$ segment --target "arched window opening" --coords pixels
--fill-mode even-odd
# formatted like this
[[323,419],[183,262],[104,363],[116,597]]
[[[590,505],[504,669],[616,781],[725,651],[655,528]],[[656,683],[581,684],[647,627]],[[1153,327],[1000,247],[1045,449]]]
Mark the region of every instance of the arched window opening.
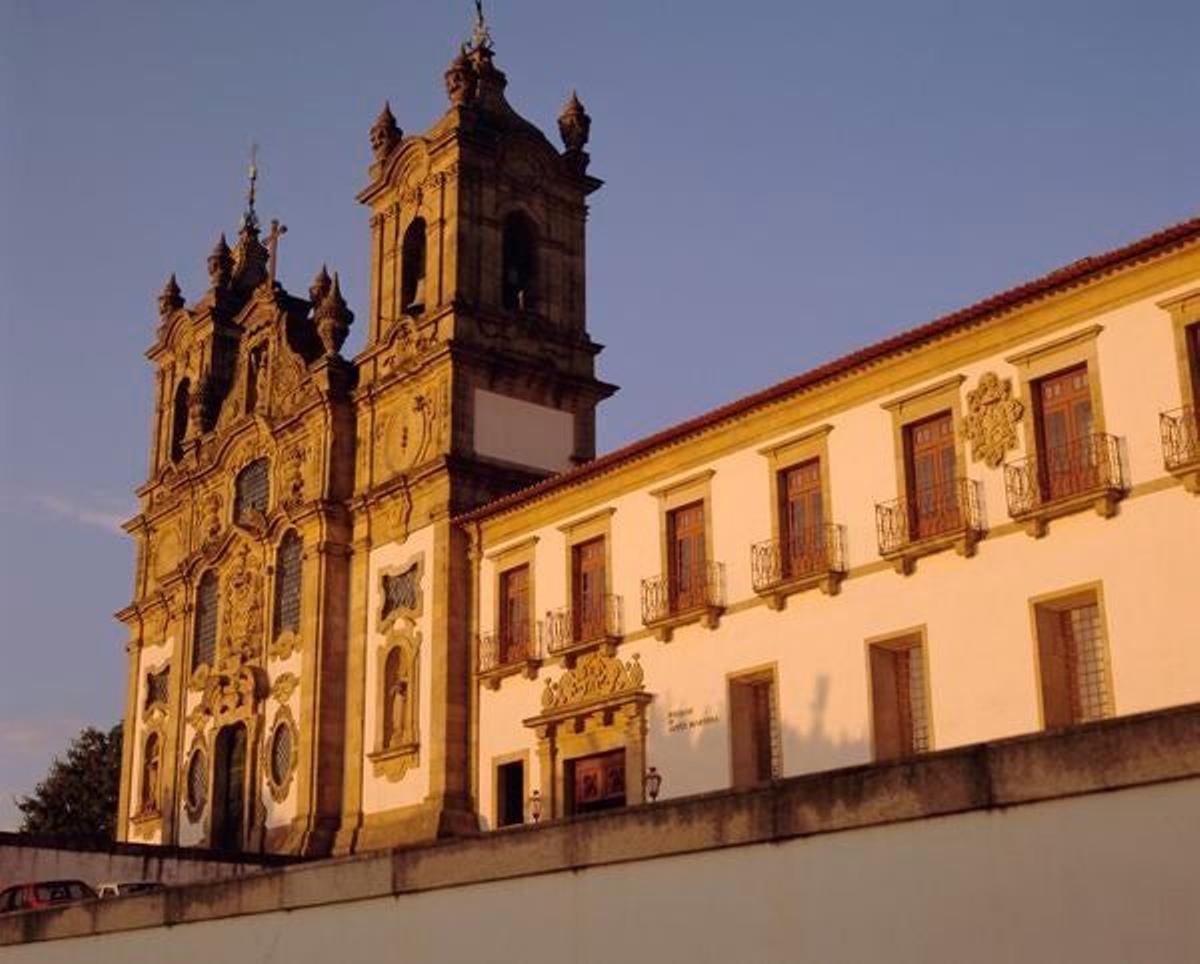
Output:
[[277,636],[284,632],[298,632],[300,624],[302,560],[303,545],[301,537],[293,530],[289,530],[281,540],[277,555],[274,607],[274,634]]
[[410,224],[405,233],[402,246],[402,309],[405,313],[418,314],[424,311],[425,305],[426,258],[427,242],[426,223],[423,218],[418,217]]
[[266,459],[257,459],[249,464],[239,472],[235,484],[235,519],[239,522],[246,522],[252,511],[265,514],[268,504],[268,464]]
[[502,248],[503,261],[502,270],[503,305],[506,310],[525,311],[531,308],[534,300],[533,293],[536,276],[536,232],[529,218],[518,212],[509,215],[504,221]]
[[141,810],[145,813],[158,813],[160,762],[160,746],[159,737],[155,732],[147,737],[144,747],[141,793]]
[[202,576],[197,593],[194,639],[192,658],[192,671],[202,665],[213,665],[216,649],[218,594],[218,581],[215,572],[209,571]]
[[183,445],[188,423],[188,406],[190,391],[190,379],[184,378],[179,382],[175,392],[173,404],[170,449],[172,462],[177,462],[183,457]]

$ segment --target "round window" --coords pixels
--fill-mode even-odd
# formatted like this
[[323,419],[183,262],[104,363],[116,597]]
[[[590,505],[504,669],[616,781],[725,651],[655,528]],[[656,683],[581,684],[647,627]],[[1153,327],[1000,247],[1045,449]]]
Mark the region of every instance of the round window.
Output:
[[206,802],[208,783],[208,774],[206,756],[201,750],[196,750],[192,755],[188,764],[186,801],[189,809],[194,812],[201,810]]
[[276,787],[282,787],[286,782],[291,772],[293,748],[293,735],[291,727],[285,723],[279,723],[275,728],[271,744],[271,778]]

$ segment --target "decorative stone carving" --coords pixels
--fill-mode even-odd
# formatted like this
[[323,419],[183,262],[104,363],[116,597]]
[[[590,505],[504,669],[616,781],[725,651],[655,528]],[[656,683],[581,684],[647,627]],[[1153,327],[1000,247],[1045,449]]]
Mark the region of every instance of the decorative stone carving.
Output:
[[994,372],[987,372],[982,375],[976,388],[967,392],[968,413],[965,419],[964,434],[971,443],[973,461],[982,461],[991,468],[997,468],[1003,463],[1006,452],[1017,445],[1016,426],[1022,417],[1024,408],[1021,402],[1012,396],[1012,379],[1000,379]]
[[341,293],[339,275],[335,271],[332,284],[326,295],[316,307],[314,317],[318,335],[327,356],[332,356],[338,353],[348,334],[354,315],[348,307]]
[[158,298],[158,306],[160,317],[164,322],[185,304],[174,273],[172,273]]
[[222,624],[222,643],[225,654],[236,658],[251,659],[259,652],[263,630],[263,578],[257,567],[251,567],[248,562],[250,547],[244,543],[237,548],[231,570],[225,576],[222,582],[225,597],[221,608]]
[[219,542],[223,528],[223,499],[217,491],[211,491],[201,497],[200,507],[199,539],[202,548],[207,549]]
[[463,107],[473,100],[476,94],[478,83],[478,77],[465,49],[454,59],[445,74],[446,89],[451,104],[455,107]]
[[619,658],[607,656],[600,652],[594,652],[581,657],[574,669],[568,670],[555,682],[547,678],[541,699],[543,711],[548,712],[642,690],[644,676],[638,655],[634,654],[629,662],[622,662]]
[[253,715],[264,692],[262,671],[245,664],[237,667],[231,666],[209,674],[206,685],[204,700],[205,709],[213,718],[242,717]]
[[386,101],[384,107],[370,129],[370,141],[375,160],[380,161],[386,159],[402,137],[402,132],[398,126],[395,118],[390,109],[390,103]]
[[299,684],[299,680],[293,673],[283,673],[274,680],[271,689],[271,696],[280,703],[287,704]]
[[304,468],[308,455],[308,447],[300,442],[288,448],[283,457],[281,505],[287,510],[293,511],[303,505],[305,498],[305,487]]
[[269,657],[276,660],[284,660],[289,658],[300,649],[300,636],[295,632],[288,630],[278,634],[269,644]]
[[202,699],[186,717],[186,722],[199,734],[203,734],[212,717]]
[[289,794],[298,761],[298,732],[293,715],[285,704],[280,707],[267,734],[261,758],[264,779],[272,798],[276,803],[283,803]]

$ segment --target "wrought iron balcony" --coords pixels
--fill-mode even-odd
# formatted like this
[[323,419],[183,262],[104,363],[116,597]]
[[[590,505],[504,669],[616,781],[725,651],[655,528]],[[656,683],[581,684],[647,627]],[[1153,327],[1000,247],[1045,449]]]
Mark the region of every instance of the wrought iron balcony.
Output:
[[1031,534],[1042,535],[1050,518],[1093,505],[1105,517],[1115,512],[1115,503],[1124,490],[1119,441],[1114,435],[1093,434],[1047,449],[1043,452],[1005,465],[1005,485],[1010,514],[1016,519],[1031,521]]
[[655,628],[660,638],[669,639],[674,626],[701,619],[711,628],[715,627],[725,604],[724,582],[725,576],[723,563],[707,562],[690,570],[643,579],[641,588],[642,620],[646,626]]
[[540,651],[530,624],[521,624],[502,631],[481,634],[479,638],[478,655],[478,674],[483,677],[491,677],[498,681],[499,677],[524,669],[528,675],[532,675],[540,658]]
[[1172,472],[1185,472],[1189,470],[1200,470],[1200,410],[1193,406],[1184,406],[1180,408],[1160,415],[1160,423],[1165,467]]
[[562,608],[548,613],[542,627],[542,638],[545,650],[551,656],[564,656],[570,664],[572,657],[580,651],[598,645],[605,646],[611,649],[623,634],[623,599],[616,595],[604,595],[583,605]]
[[845,569],[844,527],[834,524],[826,524],[790,534],[788,538],[769,540],[751,546],[752,582],[755,592],[767,596],[777,607],[787,593],[819,584],[829,593],[835,593]]
[[904,497],[876,505],[877,538],[881,555],[896,562],[900,571],[909,572],[916,558],[953,546],[963,555],[973,554],[975,544],[984,532],[981,487],[978,481],[966,479],[957,479],[950,482],[921,488]]

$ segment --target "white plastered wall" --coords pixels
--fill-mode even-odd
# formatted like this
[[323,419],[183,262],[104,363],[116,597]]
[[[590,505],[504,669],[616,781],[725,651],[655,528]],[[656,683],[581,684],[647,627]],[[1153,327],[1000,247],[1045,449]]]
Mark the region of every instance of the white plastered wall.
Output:
[[364,755],[374,752],[380,699],[378,652],[387,645],[387,636],[379,631],[378,622],[382,598],[381,574],[384,570],[408,566],[424,553],[424,564],[421,582],[422,613],[416,624],[421,635],[419,697],[420,760],[397,782],[390,782],[386,776],[374,776],[372,760],[363,756],[363,809],[369,814],[421,803],[427,797],[429,786],[428,754],[431,735],[431,687],[432,665],[431,650],[433,559],[433,528],[427,527],[410,534],[406,542],[385,544],[372,550],[369,563],[368,616],[364,737]]
[[508,463],[559,472],[570,467],[575,448],[574,431],[574,416],[568,412],[477,388],[474,393],[474,434],[473,443],[476,454]]
[[[725,565],[728,604],[753,602],[749,546],[771,536],[769,463],[757,450],[827,422],[832,521],[845,526],[850,569],[876,564],[877,570],[848,580],[833,598],[814,590],[790,597],[782,613],[759,605],[724,615],[717,630],[685,625],[666,644],[650,636],[621,644],[620,659],[639,655],[652,703],[646,761],[664,773],[663,796],[690,794],[730,785],[727,674],[774,665],[778,679],[784,776],[866,762],[872,755],[865,639],[919,627],[925,628],[934,749],[1035,731],[1042,723],[1029,599],[1084,584],[1101,583],[1116,713],[1133,713],[1200,699],[1200,622],[1194,618],[1195,574],[1200,571],[1200,499],[1183,491],[1163,470],[1158,415],[1181,404],[1171,320],[1155,303],[1189,288],[1181,286],[1039,337],[1006,344],[992,356],[929,377],[930,386],[953,374],[965,375],[961,400],[987,370],[1012,380],[1014,396],[1020,397],[1020,374],[1003,358],[1100,323],[1097,348],[1106,430],[1121,439],[1127,480],[1135,489],[1114,518],[1102,519],[1090,510],[1053,521],[1041,540],[1017,530],[983,542],[972,559],[947,551],[920,560],[908,577],[879,564],[874,505],[897,497],[892,416],[881,403],[923,387],[918,384],[753,444],[733,454],[655,480],[643,490],[598,502],[536,531],[535,615],[567,605],[566,538],[557,526],[611,506],[611,590],[624,599],[626,635],[640,630],[640,580],[659,574],[659,506],[651,491],[710,467],[712,554]],[[539,786],[535,738],[521,720],[537,714],[545,676],[557,678],[565,668],[554,659],[543,664],[536,680],[507,676],[496,691],[479,687],[479,805],[486,824],[493,820],[493,759],[527,749],[531,763],[530,786]],[[972,460],[967,444],[967,476],[982,483],[988,528],[1009,525],[1003,471]],[[487,544],[481,572],[481,631],[493,630],[497,573],[490,556],[505,546]],[[688,710],[699,725],[670,732],[668,713]],[[1022,426],[1009,462],[1028,455]]]

